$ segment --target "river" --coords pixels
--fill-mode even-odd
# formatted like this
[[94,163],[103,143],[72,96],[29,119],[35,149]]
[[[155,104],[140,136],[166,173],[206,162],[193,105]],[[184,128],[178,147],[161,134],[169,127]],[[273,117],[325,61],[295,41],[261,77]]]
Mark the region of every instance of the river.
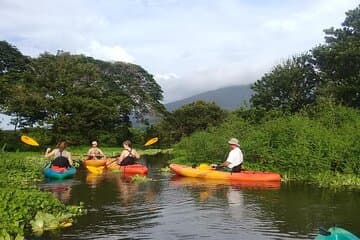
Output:
[[73,226],[54,232],[49,232],[38,239],[66,239],[70,240],[87,239],[245,239],[249,240],[274,239],[313,239],[320,227],[341,226],[360,237],[360,191],[335,191],[318,188],[312,185],[301,183],[263,184],[230,184],[220,181],[206,181],[197,179],[177,177],[170,173],[163,173],[159,170],[168,164],[165,156],[149,156],[144,160],[149,169],[148,177],[152,180],[141,183],[132,183],[118,173],[107,173],[100,175],[89,174],[84,169],[80,169],[74,179],[67,180],[60,182],[46,182],[41,185],[42,190],[51,191],[54,195],[67,204],[77,204],[83,202],[89,213],[77,219]]

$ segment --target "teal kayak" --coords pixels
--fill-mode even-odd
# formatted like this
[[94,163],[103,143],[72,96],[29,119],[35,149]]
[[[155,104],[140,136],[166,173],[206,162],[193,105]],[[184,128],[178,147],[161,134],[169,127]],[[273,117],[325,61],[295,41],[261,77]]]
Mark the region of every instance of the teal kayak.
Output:
[[59,172],[55,171],[54,170],[50,168],[50,164],[48,164],[44,169],[43,174],[44,172],[45,177],[53,179],[63,179],[70,178],[74,176],[76,172],[76,168],[72,167],[68,168],[67,170],[63,172]]
[[320,228],[319,235],[316,236],[314,240],[360,240],[359,238],[350,232],[342,228],[338,227],[332,227],[328,229],[328,230]]

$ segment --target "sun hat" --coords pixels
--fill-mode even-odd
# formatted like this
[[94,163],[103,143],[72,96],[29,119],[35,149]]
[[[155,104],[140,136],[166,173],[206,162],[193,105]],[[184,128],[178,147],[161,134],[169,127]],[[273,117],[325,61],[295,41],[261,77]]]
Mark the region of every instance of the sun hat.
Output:
[[238,139],[234,138],[231,138],[228,142],[228,144],[233,145],[240,146],[239,143]]
[[92,145],[97,145],[97,141],[92,141]]

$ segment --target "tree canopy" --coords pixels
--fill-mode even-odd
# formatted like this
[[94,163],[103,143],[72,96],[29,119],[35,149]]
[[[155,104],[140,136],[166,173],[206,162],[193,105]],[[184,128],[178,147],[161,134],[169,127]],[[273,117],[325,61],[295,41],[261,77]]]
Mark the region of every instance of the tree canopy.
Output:
[[313,48],[309,53],[289,59],[284,63],[276,66],[271,72],[266,74],[252,86],[254,94],[250,101],[254,107],[267,111],[272,110],[279,110],[287,112],[297,112],[307,105],[313,104],[318,97],[327,98],[331,98],[344,105],[356,108],[360,108],[360,5],[355,9],[347,12],[345,20],[342,24],[342,28],[337,29],[331,28],[324,30],[326,43]]
[[345,20],[342,24],[342,28],[337,29],[331,28],[324,30],[326,43],[315,48],[312,51],[316,61],[317,68],[319,69],[324,86],[322,94],[326,96],[331,96],[340,102],[347,106],[359,108],[360,106],[360,5],[355,9],[347,12]]
[[49,128],[58,137],[71,135],[74,140],[96,138],[101,131],[116,132],[129,125],[129,116],[134,114],[139,118],[150,112],[162,112],[164,107],[160,102],[163,96],[161,88],[147,71],[137,65],[120,62],[105,62],[81,55],[75,55],[60,51],[55,55],[48,53],[41,54],[38,58],[29,59],[29,67],[21,72],[11,73],[7,70],[0,78],[1,84],[6,87],[2,88],[6,100],[1,105],[1,111],[11,116],[13,123],[19,127],[43,126]]
[[273,110],[279,110],[287,112],[296,112],[305,106],[314,102],[316,98],[316,91],[319,84],[319,79],[313,67],[312,62],[311,55],[307,54],[303,54],[303,55],[289,59],[285,62],[274,67],[274,68],[271,72],[266,74],[251,87],[255,93],[250,100],[253,107],[265,109],[266,111]]

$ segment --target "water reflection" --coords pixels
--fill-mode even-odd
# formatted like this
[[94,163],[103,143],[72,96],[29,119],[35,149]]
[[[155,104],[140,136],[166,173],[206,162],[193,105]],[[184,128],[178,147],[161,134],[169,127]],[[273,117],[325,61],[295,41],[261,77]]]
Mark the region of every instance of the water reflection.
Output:
[[60,200],[60,201],[64,203],[68,203],[71,197],[72,187],[77,184],[78,184],[75,180],[69,179],[65,179],[67,180],[46,180],[46,182],[41,185],[40,188],[44,191],[51,192],[53,196]]
[[171,185],[174,186],[214,186],[218,185],[231,186],[243,189],[255,189],[272,190],[270,189],[276,190],[280,189],[281,186],[281,182],[250,182],[232,181],[217,179],[204,179],[198,178],[184,177],[175,175],[171,177]]

